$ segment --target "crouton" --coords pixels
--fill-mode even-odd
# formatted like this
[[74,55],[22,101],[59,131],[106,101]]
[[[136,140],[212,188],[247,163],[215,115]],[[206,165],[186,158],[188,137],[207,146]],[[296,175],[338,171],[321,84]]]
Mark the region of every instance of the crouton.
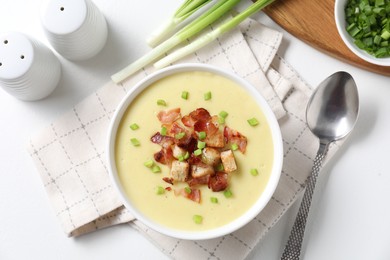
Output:
[[214,133],[210,135],[207,135],[205,141],[208,147],[211,147],[222,148],[225,146],[224,135],[222,131],[219,130]]
[[214,174],[214,170],[212,166],[204,164],[200,165],[199,165],[193,164],[195,165],[191,165],[191,174],[193,178],[197,178],[208,175]]
[[186,150],[180,147],[176,144],[172,147],[173,157],[176,157],[174,158],[179,159],[180,156],[184,156],[186,152]]
[[189,163],[187,162],[182,162],[175,160],[172,163],[171,170],[170,172],[173,179],[173,180],[181,182],[185,182],[187,178],[189,171]]
[[202,154],[202,161],[208,165],[214,166],[218,164],[220,161],[220,157],[221,159],[220,153],[217,149],[208,147],[207,147],[203,149]]
[[237,168],[237,167],[233,152],[231,150],[227,150],[220,153],[221,157],[222,163],[224,167],[224,171],[228,173],[235,171]]

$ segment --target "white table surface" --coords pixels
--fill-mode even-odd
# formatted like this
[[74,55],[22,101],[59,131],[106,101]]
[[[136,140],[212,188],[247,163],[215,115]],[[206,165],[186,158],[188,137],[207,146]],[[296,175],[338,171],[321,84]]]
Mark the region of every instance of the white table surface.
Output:
[[[180,0],[157,1],[153,0],[93,0],[107,18],[109,26],[109,40],[102,52],[92,60],[81,62],[71,62],[61,58],[63,74],[60,84],[53,94],[44,100],[33,102],[24,102],[17,100],[0,89],[0,259],[168,259],[154,245],[127,225],[112,227],[74,239],[65,236],[51,208],[39,176],[25,149],[29,136],[50,123],[107,81],[111,75],[147,51],[144,39],[154,28],[178,7]],[[390,78],[358,69],[323,54],[285,32],[261,12],[254,17],[269,26],[284,32],[284,39],[281,47],[284,58],[294,67],[309,84],[315,86],[329,75],[339,70],[347,71],[354,77],[358,85],[361,103],[360,118],[355,130],[339,153],[323,171],[316,190],[305,242],[304,260],[334,259],[390,259],[390,174],[388,165],[390,150]],[[15,30],[29,34],[48,45],[40,24],[39,14],[40,2],[36,0],[1,0],[0,5],[0,32]],[[296,204],[265,237],[248,259],[279,259],[293,221],[297,206]]]

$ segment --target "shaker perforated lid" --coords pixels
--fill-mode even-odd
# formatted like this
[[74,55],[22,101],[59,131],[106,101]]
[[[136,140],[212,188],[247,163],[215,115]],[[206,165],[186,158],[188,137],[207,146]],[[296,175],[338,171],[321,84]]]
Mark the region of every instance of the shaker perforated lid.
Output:
[[15,32],[11,32],[7,33],[0,34],[0,79],[6,80],[10,80],[18,78],[22,76],[29,70],[32,65],[34,58],[34,51],[33,46],[31,42],[25,35]]
[[41,99],[49,95],[57,87],[61,74],[61,66],[58,59],[47,46],[31,37],[19,32],[9,32],[0,34],[0,86],[7,92],[17,98],[23,100],[36,100]]
[[82,26],[85,21],[87,17],[87,6],[85,1],[79,0],[51,0],[47,1],[42,10],[42,15],[41,17],[43,26],[51,33],[61,35],[72,33],[76,31]]
[[106,21],[103,15],[94,3],[90,0],[46,0],[41,11],[41,15],[42,25],[47,38],[55,50],[64,57],[70,60],[85,60],[91,58],[101,51],[106,42],[108,33]]

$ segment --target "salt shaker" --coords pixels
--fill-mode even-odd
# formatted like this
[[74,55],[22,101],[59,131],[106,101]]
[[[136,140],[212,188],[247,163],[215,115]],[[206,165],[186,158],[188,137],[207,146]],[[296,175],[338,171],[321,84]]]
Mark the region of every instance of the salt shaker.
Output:
[[46,97],[57,87],[61,74],[61,65],[58,59],[49,48],[36,39],[19,32],[9,32],[0,34],[0,84],[3,89],[10,94],[19,99],[27,101],[32,101],[41,99]]
[[46,0],[41,11],[41,20],[44,31],[48,40],[54,49],[61,55],[67,59],[77,61],[90,59],[100,52],[105,45],[108,33],[107,24],[104,16],[97,7],[91,0]]

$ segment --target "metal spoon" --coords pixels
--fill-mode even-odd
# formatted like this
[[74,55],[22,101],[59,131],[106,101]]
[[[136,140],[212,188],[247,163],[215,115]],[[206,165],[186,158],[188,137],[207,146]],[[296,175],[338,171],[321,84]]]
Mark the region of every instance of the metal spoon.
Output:
[[281,259],[284,260],[296,260],[300,259],[301,250],[306,223],[313,194],[318,175],[322,166],[322,162],[326,155],[330,143],[343,138],[351,132],[357,120],[359,109],[359,99],[356,85],[351,75],[345,72],[336,72],[321,83],[311,97],[308,103],[306,113],[306,118],[309,129],[319,138],[320,145],[316,156],[314,162],[311,174],[307,180],[306,189],[295,221]]

